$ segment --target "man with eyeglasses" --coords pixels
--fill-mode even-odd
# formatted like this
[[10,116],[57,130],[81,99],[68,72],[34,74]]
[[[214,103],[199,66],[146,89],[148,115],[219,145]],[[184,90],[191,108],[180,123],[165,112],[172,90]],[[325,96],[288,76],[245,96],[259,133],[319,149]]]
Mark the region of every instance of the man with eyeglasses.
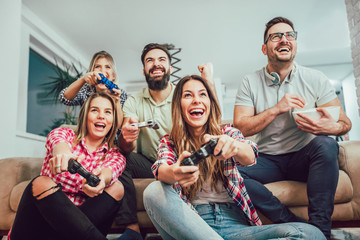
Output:
[[[334,90],[326,76],[319,71],[300,66],[294,62],[297,49],[297,34],[294,30],[293,23],[288,19],[281,17],[276,17],[266,24],[262,53],[268,57],[268,65],[252,74],[245,76],[241,81],[236,98],[234,114],[234,125],[246,136],[256,135],[255,139],[258,144],[260,154],[256,165],[249,167],[238,167],[245,180],[245,185],[254,204],[256,209],[260,211],[274,223],[297,221],[305,221],[296,216],[275,197],[263,184],[284,180],[307,182],[307,191],[309,202],[308,214],[310,223],[318,227],[328,239],[330,238],[331,218],[334,206],[334,197],[338,181],[339,170],[337,157],[339,149],[337,142],[326,135],[340,136],[345,134],[351,129],[351,123],[342,108]],[[304,120],[294,120],[292,116],[292,110],[305,108],[317,107],[319,112],[322,116],[318,121],[303,116]],[[341,110],[339,121],[335,121],[326,110],[320,107],[340,106]]]

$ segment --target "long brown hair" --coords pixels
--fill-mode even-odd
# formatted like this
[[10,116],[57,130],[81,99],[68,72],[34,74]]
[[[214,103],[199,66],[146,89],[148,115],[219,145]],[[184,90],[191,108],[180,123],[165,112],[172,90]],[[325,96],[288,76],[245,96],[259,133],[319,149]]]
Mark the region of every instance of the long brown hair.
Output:
[[75,144],[79,143],[88,133],[87,124],[88,113],[90,108],[91,101],[96,98],[101,97],[109,100],[111,103],[113,111],[113,120],[111,129],[109,131],[104,139],[103,143],[107,142],[110,148],[111,147],[115,147],[114,142],[118,124],[117,109],[114,102],[113,98],[107,94],[102,92],[96,92],[92,94],[91,94],[82,106],[80,111],[79,114],[77,128],[75,132],[76,136],[75,140]]
[[[175,147],[175,151],[178,157],[184,150],[191,152],[198,150],[201,146],[197,145],[197,142],[203,143],[203,137],[205,134],[216,135],[221,135],[220,125],[221,121],[221,110],[216,96],[205,79],[197,75],[192,75],[190,76],[186,76],[179,81],[174,91],[172,102],[172,122],[173,126],[169,137],[173,140]],[[200,135],[199,139],[195,139],[184,119],[181,107],[181,102],[184,84],[191,80],[201,81],[207,91],[210,101],[210,112],[208,120],[203,127],[203,131]],[[212,156],[207,158],[199,164],[200,175],[198,181],[193,185],[187,189],[184,189],[184,192],[190,199],[194,197],[197,191],[201,189],[206,179],[210,176],[211,182],[211,188],[217,191],[216,184],[219,180],[223,181],[224,177],[223,170],[224,166],[223,161],[219,161]]]

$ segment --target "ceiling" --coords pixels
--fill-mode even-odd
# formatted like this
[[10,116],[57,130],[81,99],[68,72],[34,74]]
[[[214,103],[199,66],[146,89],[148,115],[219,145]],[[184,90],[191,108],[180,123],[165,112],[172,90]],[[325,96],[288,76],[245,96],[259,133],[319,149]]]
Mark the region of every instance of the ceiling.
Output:
[[169,0],[106,0],[102,1],[94,0],[22,0],[24,4],[58,34],[72,45],[82,55],[90,61],[93,53],[100,50],[106,50],[114,56],[118,71],[120,85],[145,84],[140,57],[142,49],[147,43],[153,42],[174,44],[176,48],[182,48],[181,52],[175,56],[182,60],[175,65],[182,70],[176,74],[180,76],[197,73],[197,65],[206,62],[212,62],[214,66],[214,77],[220,80],[229,89],[236,89],[238,80],[245,74],[252,72],[266,64],[266,57],[261,53],[262,37],[266,22],[276,16],[285,16],[292,20],[298,33],[298,53],[296,59],[298,63],[320,69],[333,80],[342,80],[352,73],[352,69],[349,34],[346,11],[344,0],[274,0],[270,1],[256,0],[249,1],[239,0],[185,0],[181,1]]

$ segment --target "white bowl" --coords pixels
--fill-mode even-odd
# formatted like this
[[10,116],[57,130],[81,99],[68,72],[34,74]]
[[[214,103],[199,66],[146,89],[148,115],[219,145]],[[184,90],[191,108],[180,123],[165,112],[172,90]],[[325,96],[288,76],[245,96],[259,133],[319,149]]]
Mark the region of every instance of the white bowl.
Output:
[[[315,120],[319,119],[322,115],[322,113],[317,111],[316,112],[316,108],[312,108],[310,109],[296,109],[292,114],[294,118],[295,119],[299,118],[303,120],[298,114],[299,113],[304,115]],[[336,123],[339,119],[340,110],[340,106],[332,106],[328,107],[323,107],[323,109],[326,109],[334,120],[335,120]]]

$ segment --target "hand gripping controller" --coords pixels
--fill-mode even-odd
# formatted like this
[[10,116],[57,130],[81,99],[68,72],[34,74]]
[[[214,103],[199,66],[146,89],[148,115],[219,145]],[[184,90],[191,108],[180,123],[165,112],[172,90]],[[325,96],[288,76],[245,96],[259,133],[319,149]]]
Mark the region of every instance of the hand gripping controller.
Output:
[[[194,166],[198,165],[201,161],[201,160],[206,158],[212,154],[218,141],[217,137],[212,139],[210,139],[210,141],[206,143],[199,149],[190,156],[183,159],[180,165],[185,166]],[[222,152],[218,153],[221,154],[221,153]]]
[[158,128],[159,130],[159,124],[154,120],[149,120],[147,121],[146,121],[138,123],[133,123],[129,125],[133,126],[137,126],[139,128],[145,127],[149,127],[157,130]]
[[68,171],[72,174],[78,173],[86,179],[86,183],[92,187],[96,187],[100,182],[100,181],[99,177],[96,176],[84,168],[80,163],[73,159],[70,159],[68,163]]
[[113,93],[114,93],[113,89],[116,88],[114,89],[119,89],[119,87],[114,83],[105,77],[103,74],[99,73],[99,74],[101,78],[101,80],[97,79],[97,82],[100,83],[105,84],[106,87]]

